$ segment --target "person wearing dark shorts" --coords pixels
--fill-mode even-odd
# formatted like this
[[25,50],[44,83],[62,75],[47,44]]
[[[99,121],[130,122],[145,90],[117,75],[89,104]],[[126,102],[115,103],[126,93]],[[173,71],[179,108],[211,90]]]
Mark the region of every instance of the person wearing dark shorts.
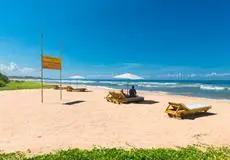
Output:
[[132,86],[132,87],[129,91],[129,96],[132,97],[136,97],[137,93],[134,86]]

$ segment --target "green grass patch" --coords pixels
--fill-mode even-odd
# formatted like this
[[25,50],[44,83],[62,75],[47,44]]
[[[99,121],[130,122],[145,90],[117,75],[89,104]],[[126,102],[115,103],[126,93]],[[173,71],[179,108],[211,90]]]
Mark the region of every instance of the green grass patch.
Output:
[[[22,81],[11,81],[3,87],[0,87],[0,91],[5,90],[12,90],[27,89],[36,89],[41,88],[41,84],[38,82]],[[52,88],[52,86],[50,85],[44,84],[44,88]]]
[[156,149],[133,149],[129,150],[119,149],[95,148],[92,150],[83,150],[75,149],[63,150],[53,153],[45,154],[41,155],[27,156],[26,154],[18,152],[19,153],[0,154],[0,160],[6,160],[10,159],[21,160],[213,160],[230,160],[230,148],[206,148],[205,150],[201,150],[197,148],[192,146],[185,147],[187,148],[173,149],[162,148]]

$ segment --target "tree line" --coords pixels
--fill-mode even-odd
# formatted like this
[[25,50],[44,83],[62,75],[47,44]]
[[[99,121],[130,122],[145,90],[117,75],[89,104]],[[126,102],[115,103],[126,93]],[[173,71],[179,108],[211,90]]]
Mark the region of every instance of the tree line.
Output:
[[7,83],[9,83],[9,78],[5,75],[1,73],[0,74],[0,87],[2,87],[6,86]]

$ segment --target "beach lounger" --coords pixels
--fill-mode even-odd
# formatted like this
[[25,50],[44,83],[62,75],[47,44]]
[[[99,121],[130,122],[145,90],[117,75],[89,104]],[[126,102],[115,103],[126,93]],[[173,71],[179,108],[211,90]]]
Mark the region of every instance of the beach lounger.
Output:
[[117,104],[124,103],[139,102],[144,101],[144,97],[136,96],[138,97],[127,97],[120,92],[110,91],[109,90],[109,94],[104,98],[109,102],[115,103]]
[[59,90],[62,89],[63,90],[67,88],[65,87],[61,87],[57,85],[53,85],[53,89]]
[[70,86],[67,86],[66,88],[68,92],[85,92],[86,90],[86,88],[74,88]]
[[196,113],[201,112],[207,112],[210,108],[211,110],[211,106],[206,104],[187,104],[179,103],[169,102],[169,104],[166,110],[165,111],[168,115],[169,117],[173,117],[183,119],[183,117],[187,115]]

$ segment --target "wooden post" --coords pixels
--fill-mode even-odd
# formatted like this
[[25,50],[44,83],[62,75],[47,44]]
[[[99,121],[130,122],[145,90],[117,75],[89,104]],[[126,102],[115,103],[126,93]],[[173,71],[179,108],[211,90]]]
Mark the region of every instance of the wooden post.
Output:
[[41,34],[41,103],[43,103],[43,34]]
[[61,63],[60,76],[60,88],[61,86],[60,93],[60,100],[62,100],[62,42],[60,42],[60,57]]

